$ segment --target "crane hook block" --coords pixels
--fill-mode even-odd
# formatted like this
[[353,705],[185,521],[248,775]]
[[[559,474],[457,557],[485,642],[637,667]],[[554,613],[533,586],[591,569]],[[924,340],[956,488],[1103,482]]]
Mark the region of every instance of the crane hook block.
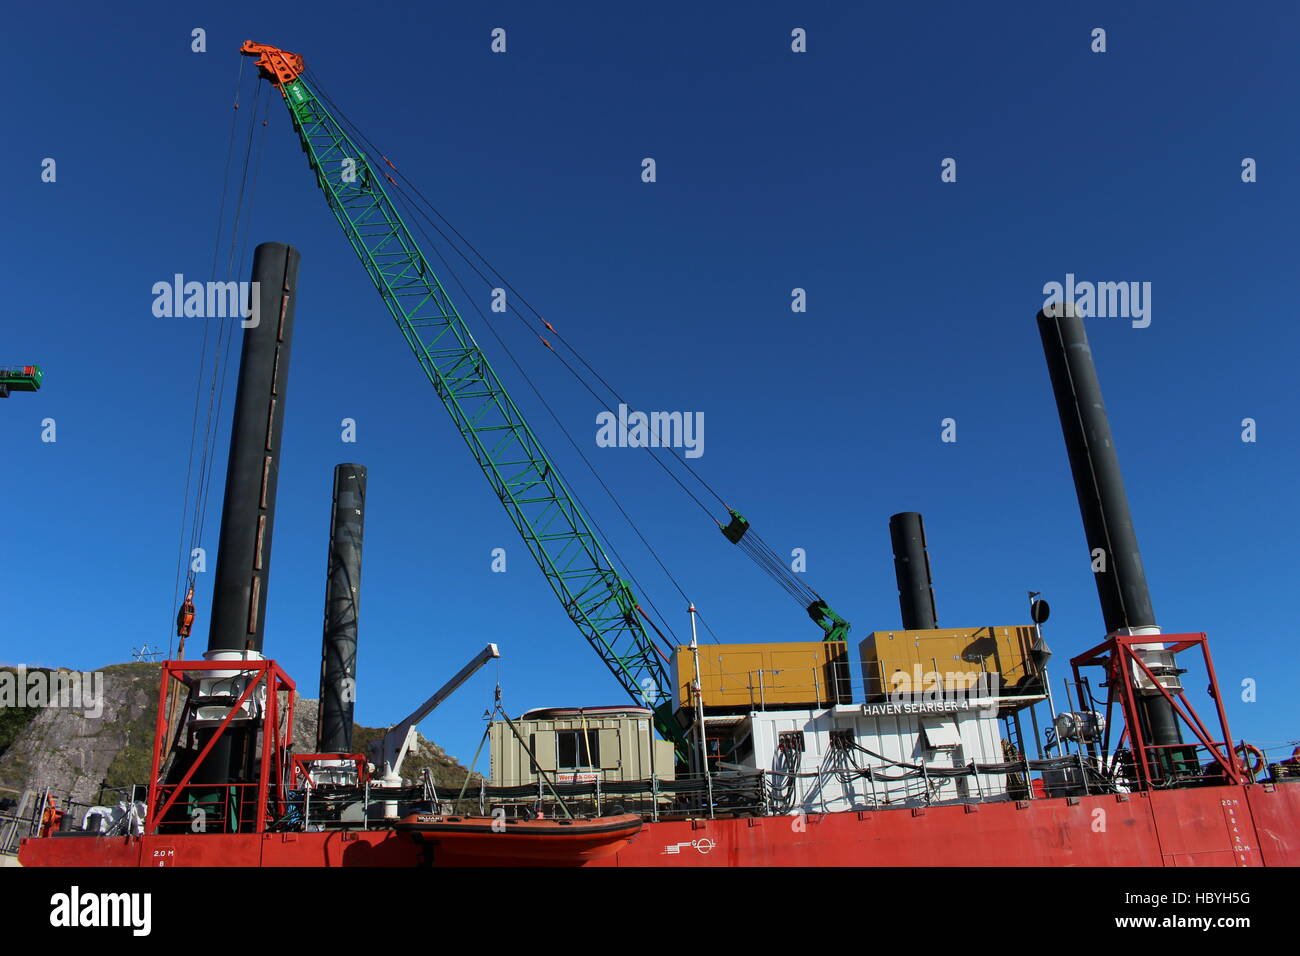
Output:
[[193,588],[190,588],[178,613],[177,620],[177,636],[182,637],[188,637],[191,632],[195,616],[195,607],[193,603]]
[[722,532],[727,539],[733,543],[738,544],[749,529],[749,522],[740,514],[734,510],[728,509],[732,520],[727,526],[720,526]]

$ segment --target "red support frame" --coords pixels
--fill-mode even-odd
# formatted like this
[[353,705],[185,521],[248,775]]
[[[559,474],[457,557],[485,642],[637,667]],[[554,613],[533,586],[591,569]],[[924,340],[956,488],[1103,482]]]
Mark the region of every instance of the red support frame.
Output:
[[320,761],[346,761],[355,763],[358,783],[363,785],[369,779],[367,771],[368,761],[366,755],[358,753],[308,753],[306,754],[292,754],[290,760],[290,789],[298,790],[300,777],[308,786],[313,787],[317,785],[311,774],[311,764]]
[[[292,743],[296,684],[274,660],[195,661],[187,660],[163,661],[160,684],[145,828],[147,834],[157,834],[159,825],[189,785],[195,772],[231,724],[236,714],[260,685],[267,688],[266,712],[256,723],[262,734],[262,748],[257,785],[255,832],[262,833],[273,820],[267,810],[270,785],[273,778],[280,784],[276,789],[277,812],[282,816],[287,810],[284,800],[286,753]],[[179,784],[169,785],[160,780],[168,746],[167,707],[174,679],[189,687],[194,680],[186,675],[209,671],[236,671],[253,677],[238,700],[234,703]],[[289,693],[286,727],[281,731],[279,693]],[[167,791],[171,791],[160,807],[159,802]]]
[[[1209,751],[1224,776],[1224,783],[1236,785],[1249,782],[1231,746],[1231,736],[1208,646],[1208,639],[1204,633],[1155,635],[1113,635],[1101,644],[1071,659],[1075,682],[1081,682],[1080,667],[1099,666],[1106,670],[1107,714],[1118,696],[1125,717],[1125,730],[1120,742],[1127,736],[1131,743],[1139,789],[1151,789],[1158,776],[1152,771],[1155,752],[1199,745]],[[1138,654],[1136,648],[1159,643],[1175,655],[1194,647],[1200,648],[1209,684],[1209,692],[1215,704],[1222,738],[1216,740],[1180,691],[1176,696],[1166,688]],[[1146,742],[1139,713],[1139,695],[1134,685],[1134,674],[1144,674],[1167,700],[1180,720],[1196,737],[1197,744],[1157,745]],[[1109,720],[1106,733],[1109,740]]]

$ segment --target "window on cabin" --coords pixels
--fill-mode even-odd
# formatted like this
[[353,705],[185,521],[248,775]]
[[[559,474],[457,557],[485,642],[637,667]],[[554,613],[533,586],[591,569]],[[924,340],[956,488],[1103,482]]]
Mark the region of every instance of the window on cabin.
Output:
[[595,730],[556,731],[557,769],[564,770],[594,769],[599,767],[599,733]]

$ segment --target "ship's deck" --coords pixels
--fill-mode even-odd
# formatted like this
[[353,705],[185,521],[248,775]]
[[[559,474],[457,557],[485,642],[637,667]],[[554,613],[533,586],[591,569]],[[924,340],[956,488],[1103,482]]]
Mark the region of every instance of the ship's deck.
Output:
[[[648,866],[1300,866],[1300,785],[1249,785],[824,814],[648,822],[631,844],[614,856],[587,865]],[[148,835],[136,837],[62,836],[23,841],[19,858],[25,866],[98,867],[233,866],[256,867],[410,866],[439,865],[437,846],[423,847],[393,829],[356,829],[319,832]]]

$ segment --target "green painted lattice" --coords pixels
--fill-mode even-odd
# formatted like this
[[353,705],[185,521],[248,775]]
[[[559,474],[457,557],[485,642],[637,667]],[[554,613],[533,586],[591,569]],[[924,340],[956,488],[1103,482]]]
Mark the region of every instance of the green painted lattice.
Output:
[[[301,78],[285,85],[286,103],[323,194],[408,344],[570,618],[633,699],[654,709],[657,729],[684,753],[685,742],[672,713],[670,677],[642,622],[632,590],[615,569],[563,481],[485,357],[386,192],[379,174],[309,86]],[[345,159],[355,162],[351,182],[344,177]]]

